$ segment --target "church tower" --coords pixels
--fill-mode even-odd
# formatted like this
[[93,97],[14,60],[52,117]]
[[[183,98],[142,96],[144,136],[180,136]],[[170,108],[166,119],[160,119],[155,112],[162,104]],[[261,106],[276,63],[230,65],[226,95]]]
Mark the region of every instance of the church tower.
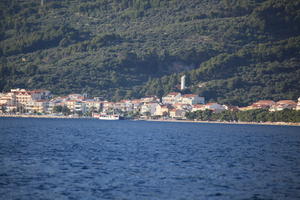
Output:
[[185,84],[185,80],[186,76],[184,74],[181,78],[181,85],[180,89],[183,90],[186,88]]

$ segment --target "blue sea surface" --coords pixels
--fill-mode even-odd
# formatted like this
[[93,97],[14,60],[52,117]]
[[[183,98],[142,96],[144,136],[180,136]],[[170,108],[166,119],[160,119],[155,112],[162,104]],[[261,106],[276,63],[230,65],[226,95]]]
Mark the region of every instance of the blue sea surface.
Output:
[[6,200],[15,199],[27,200],[54,199],[78,199],[97,200],[101,199],[118,200],[147,200],[151,199],[190,200],[201,200],[220,199],[225,200],[244,199],[276,199],[280,200],[289,199],[300,199],[300,127],[284,126],[180,123],[134,121],[109,121],[78,119],[40,119],[0,118],[0,199]]

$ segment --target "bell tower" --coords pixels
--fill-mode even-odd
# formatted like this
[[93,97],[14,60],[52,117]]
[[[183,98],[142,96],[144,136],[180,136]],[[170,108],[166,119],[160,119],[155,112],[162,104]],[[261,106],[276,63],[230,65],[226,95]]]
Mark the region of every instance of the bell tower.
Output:
[[186,88],[185,84],[185,80],[186,76],[184,74],[181,78],[181,85],[180,89],[183,90]]

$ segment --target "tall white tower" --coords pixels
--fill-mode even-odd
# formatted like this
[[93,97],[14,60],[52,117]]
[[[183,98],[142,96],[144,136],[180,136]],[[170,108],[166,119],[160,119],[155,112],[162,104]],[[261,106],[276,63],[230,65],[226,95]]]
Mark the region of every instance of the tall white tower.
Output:
[[181,78],[181,88],[179,89],[184,90],[186,88],[185,84],[185,80],[186,76],[184,74]]

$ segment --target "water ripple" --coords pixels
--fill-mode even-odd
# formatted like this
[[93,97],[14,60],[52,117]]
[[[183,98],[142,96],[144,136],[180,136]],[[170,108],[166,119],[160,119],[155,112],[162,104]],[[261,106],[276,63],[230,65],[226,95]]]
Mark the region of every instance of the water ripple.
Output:
[[242,199],[246,200],[263,199],[300,199],[300,136],[298,127],[265,126],[177,123],[133,122],[127,121],[105,122],[96,120],[60,119],[0,119],[0,199],[121,199],[168,199],[173,200],[186,199],[190,200],[197,199]]

